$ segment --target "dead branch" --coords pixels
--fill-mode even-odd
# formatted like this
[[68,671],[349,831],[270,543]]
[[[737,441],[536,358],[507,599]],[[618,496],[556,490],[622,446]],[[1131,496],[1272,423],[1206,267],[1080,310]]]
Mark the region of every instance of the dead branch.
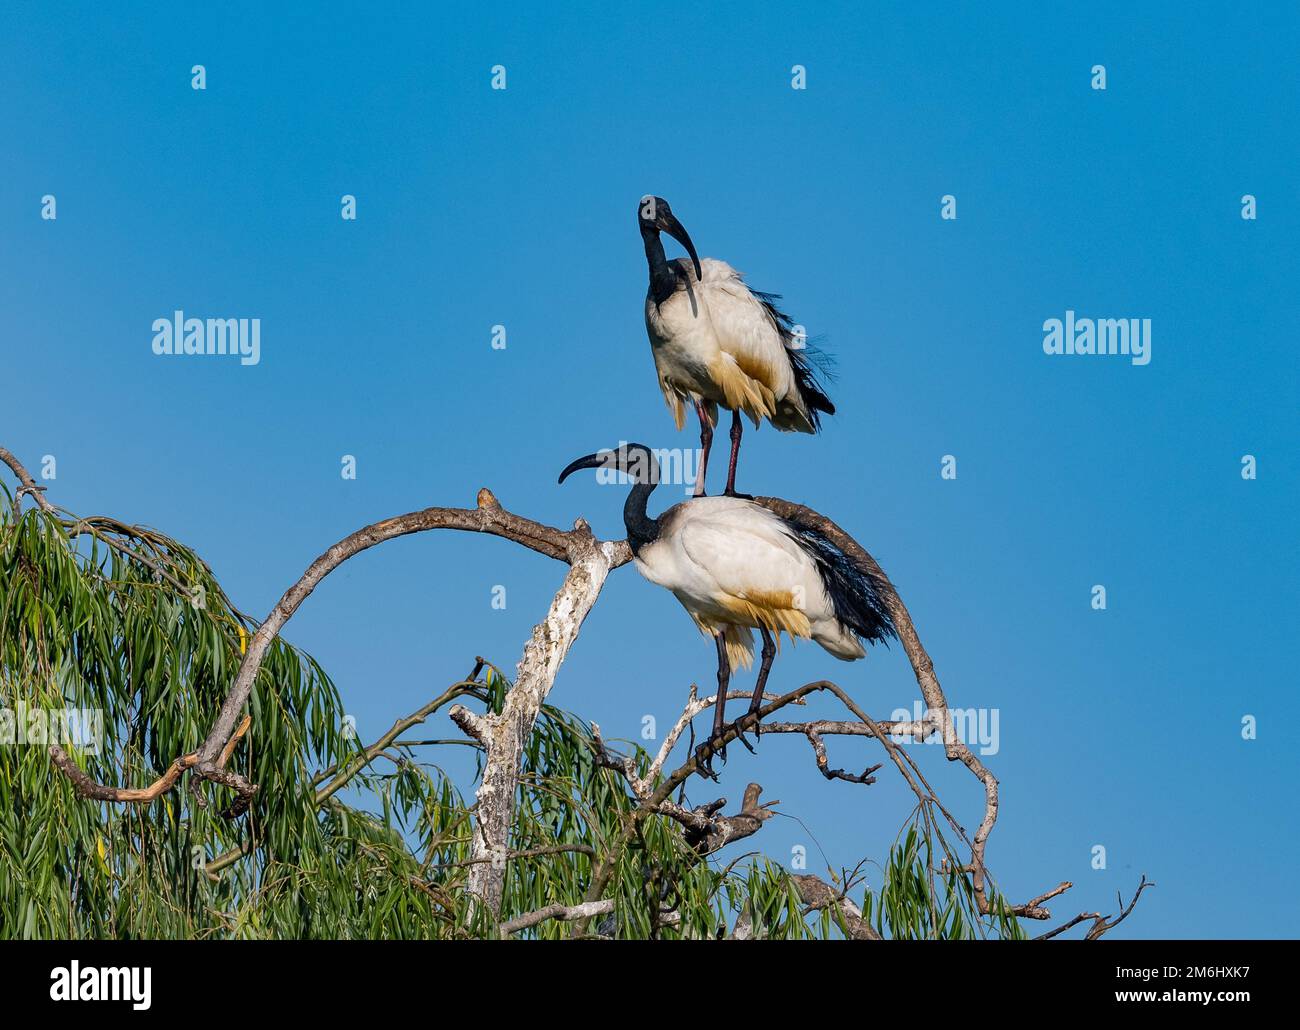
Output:
[[[842,720],[817,720],[808,722],[795,723],[783,722],[765,723],[762,727],[763,735],[780,733],[806,735],[811,731],[820,736],[840,735],[874,737],[875,735],[869,726],[861,722]],[[916,742],[923,742],[939,731],[938,720],[923,719],[919,721],[904,721],[878,720],[875,725],[897,742],[909,737]]]
[[518,664],[515,680],[499,714],[475,715],[459,704],[449,711],[454,721],[484,746],[487,754],[477,794],[476,825],[471,844],[471,858],[479,861],[471,867],[467,890],[495,917],[499,914],[506,870],[505,860],[520,774],[521,759],[539,713],[582,624],[597,599],[608,574],[626,547],[597,541],[581,519],[566,538],[570,568],[543,621],[536,626]]
[[[598,761],[610,768],[624,773],[635,795],[642,801],[651,794],[667,760],[682,735],[695,717],[713,707],[716,702],[716,693],[700,697],[696,684],[691,684],[687,703],[683,711],[669,731],[644,776],[638,776],[634,762],[629,758],[611,756],[604,746],[599,725],[593,724],[593,738]],[[727,693],[726,701],[750,701],[753,692],[738,690]],[[773,701],[778,699],[778,695],[764,693],[764,699]],[[807,704],[800,696],[789,703],[800,705]]]
[[710,855],[730,843],[755,834],[772,814],[771,808],[780,802],[757,803],[763,789],[758,783],[752,782],[746,788],[740,811],[734,815],[728,816],[720,813],[727,803],[725,797],[689,810],[667,799],[658,806],[660,812],[679,822],[685,829],[685,842],[702,856]]
[[[49,745],[49,753],[52,760],[72,782],[80,795],[91,800],[136,803],[149,803],[173,787],[184,770],[193,768],[199,760],[197,751],[173,760],[165,773],[148,787],[135,789],[110,787],[97,782],[78,767],[70,756],[59,745]],[[225,773],[227,783],[241,794],[250,797],[258,789],[235,774]],[[246,717],[230,739],[224,752],[227,758],[251,724],[251,717]]]
[[[243,778],[226,770],[236,726],[268,650],[288,620],[322,580],[346,560],[378,544],[394,538],[434,529],[449,529],[487,533],[509,539],[539,553],[571,563],[576,544],[596,548],[608,570],[626,563],[632,555],[625,541],[596,544],[584,523],[568,532],[507,512],[487,488],[480,490],[477,509],[430,508],[375,523],[347,536],[318,557],[286,592],[251,637],[236,677],[205,741],[196,752],[177,759],[164,775],[147,788],[120,788],[98,783],[79,769],[61,748],[52,744],[48,750],[54,764],[67,775],[80,795],[95,800],[125,803],[147,803],[173,787],[186,769],[192,776],[231,787],[237,793],[236,812],[245,808],[258,788]],[[0,455],[22,480],[31,478],[7,450]],[[41,497],[43,509],[54,509]]]
[[[597,851],[592,846],[581,844],[556,844],[509,852],[505,860],[510,861],[561,854],[583,854],[593,858]],[[444,863],[436,863],[430,866],[431,869],[441,869],[460,868],[491,861],[491,857],[482,857]]]
[[[688,810],[671,800],[673,792],[692,775],[701,770],[700,764],[714,749],[724,746],[757,721],[790,705],[801,703],[806,695],[815,691],[829,690],[847,698],[839,688],[827,681],[817,681],[770,700],[755,713],[729,726],[720,740],[711,747],[706,745],[703,755],[692,754],[685,763],[655,784],[648,778],[638,778],[628,763],[601,763],[624,773],[641,803],[624,821],[623,831],[595,869],[584,900],[591,901],[600,897],[625,849],[636,834],[641,822],[652,815],[663,815],[681,822],[686,819],[709,820],[708,805],[702,810]],[[717,832],[719,838],[743,826],[748,830],[747,836],[755,832],[762,821],[751,812],[749,820]],[[685,713],[697,713],[708,707],[692,687]],[[705,825],[696,831],[697,839],[709,840],[711,835]],[[679,719],[674,728],[674,741],[680,734],[683,720]],[[577,927],[574,935],[581,933],[582,927]],[[725,800],[716,806],[725,806]],[[716,808],[713,815],[716,822]]]
[[595,916],[610,913],[614,908],[614,899],[608,899],[569,906],[556,903],[501,923],[500,930],[504,937],[532,927],[548,919],[573,920],[585,920]]
[[[912,667],[919,688],[932,717],[937,720],[948,760],[962,762],[983,784],[985,795],[985,810],[983,818],[971,842],[972,883],[978,909],[983,914],[991,914],[992,908],[987,898],[985,856],[988,838],[996,822],[999,805],[998,782],[991,772],[956,734],[946,698],[935,674],[932,660],[922,645],[907,608],[891,584],[886,601],[895,624],[899,639]],[[754,499],[787,519],[816,529],[873,575],[888,583],[888,578],[873,557],[855,540],[830,519],[804,506],[777,498],[759,497]]]
[[[860,725],[864,730],[853,730],[854,735],[870,735],[881,743],[922,806],[935,805],[976,855],[974,846],[961,827],[939,801],[934,791],[910,757],[905,755],[885,727],[867,715],[841,687],[823,679],[807,684],[764,704],[755,714],[744,717],[730,726],[714,747],[724,746],[771,714],[795,703],[802,703],[807,694],[824,691],[832,694],[856,717],[856,724],[827,722],[823,725],[847,730],[849,725]],[[652,815],[663,815],[681,822],[683,816],[691,813],[670,800],[672,793],[692,775],[700,772],[699,762],[713,749],[706,746],[704,755],[693,754],[648,794],[638,793],[642,803],[630,813],[622,833],[610,851],[595,869],[585,900],[594,900],[602,894],[624,849],[635,834],[640,821]],[[1029,918],[1046,919],[1051,914],[1037,904],[1070,888],[1065,883],[1030,903],[1011,908],[1012,912]],[[628,759],[621,762],[601,763],[624,773],[631,783],[635,778]],[[923,734],[925,725],[890,723],[891,730]],[[993,906],[988,903],[981,888],[975,892],[979,912],[986,915],[993,913]],[[777,724],[783,731],[807,733],[808,727],[820,724]],[[689,713],[701,705],[692,688],[692,695],[687,707]],[[973,864],[965,867],[974,880],[981,867]],[[952,726],[945,709],[943,716],[935,720],[941,725]],[[992,780],[995,798],[997,780]],[[695,810],[696,818],[705,813]],[[583,928],[577,927],[575,937]]]
[[404,718],[397,720],[389,730],[368,747],[341,772],[316,792],[316,803],[320,804],[344,786],[362,769],[366,767],[403,733],[408,729],[423,722],[449,701],[466,693],[475,683],[483,665],[483,658],[477,658],[472,672],[466,679],[451,686],[436,698]]
[[1089,941],[1098,940],[1106,933],[1125,920],[1134,909],[1144,890],[1157,884],[1147,880],[1143,873],[1140,883],[1128,905],[1124,905],[1122,894],[1116,897],[1121,908],[1119,916],[1113,919],[1098,913],[1081,913],[1061,926],[1038,937],[1034,940],[1045,940],[1052,939],[1085,920],[1092,919],[1094,923],[1085,934],[1084,940]]
[[16,491],[13,502],[13,511],[16,519],[21,514],[21,500],[24,494],[31,494],[42,511],[53,512],[53,506],[44,496],[45,487],[36,483],[26,468],[13,453],[0,446],[0,458],[14,473],[20,483],[20,488]]
[[826,779],[838,779],[868,785],[875,783],[875,779],[871,774],[882,768],[880,763],[868,767],[860,774],[850,774],[841,769],[830,769],[825,746],[818,732],[810,727],[805,730],[805,735],[813,748],[816,764],[819,770]]
[[837,922],[848,938],[856,940],[883,940],[881,936],[864,916],[860,908],[842,891],[838,891],[817,876],[809,874],[792,874],[791,878],[809,912],[831,909]]
[[[384,541],[437,528],[490,533],[508,539],[557,560],[571,562],[570,548],[576,531],[565,532],[507,512],[488,489],[479,490],[477,509],[430,508],[376,523],[348,536],[317,558],[300,578],[282,597],[250,640],[245,658],[209,736],[199,751],[201,773],[215,760],[249,695],[265,653],[286,622],[321,581],[344,561]],[[607,543],[610,568],[630,559],[630,548]],[[589,536],[584,524],[582,532]]]
[[1062,881],[1059,885],[1047,892],[1025,903],[1011,907],[1012,913],[1019,917],[1043,920],[1050,918],[1050,912],[1042,907],[1042,903],[1060,895],[1072,888],[1073,884],[1067,881]]
[[[1153,882],[1147,880],[1144,873],[1132,899],[1127,906],[1123,907],[1118,917],[1112,920],[1108,917],[1100,917],[1086,935],[1085,940],[1096,940],[1126,919],[1132,912],[1145,889],[1156,886]],[[1117,895],[1117,900],[1122,907],[1123,901],[1122,895]]]

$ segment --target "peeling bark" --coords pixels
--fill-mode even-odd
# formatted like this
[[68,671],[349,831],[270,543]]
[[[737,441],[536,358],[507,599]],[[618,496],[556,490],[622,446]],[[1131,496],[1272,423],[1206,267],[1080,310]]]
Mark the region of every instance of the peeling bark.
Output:
[[509,840],[522,756],[536,719],[563,662],[619,554],[615,545],[596,541],[581,521],[569,539],[569,559],[571,567],[542,622],[536,626],[517,666],[517,676],[500,713],[478,716],[458,704],[449,712],[455,723],[486,748],[486,761],[479,789],[470,858],[469,891],[495,917],[499,917],[508,856]]

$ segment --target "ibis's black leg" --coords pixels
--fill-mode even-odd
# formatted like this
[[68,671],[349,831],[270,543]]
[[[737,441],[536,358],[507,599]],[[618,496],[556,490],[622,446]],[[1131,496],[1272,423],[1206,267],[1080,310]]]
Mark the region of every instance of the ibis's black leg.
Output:
[[707,465],[710,451],[713,433],[713,427],[703,403],[697,399],[694,403],[700,423],[700,434],[701,452],[694,493],[695,497],[704,496]]
[[727,488],[722,492],[729,497],[749,497],[749,494],[736,494],[736,460],[740,454],[740,435],[745,432],[745,426],[740,419],[740,412],[732,411],[732,456],[727,465]]
[[712,736],[696,748],[696,758],[700,771],[712,778],[716,779],[711,766],[712,757],[715,747],[725,763],[726,757],[725,746],[718,746],[725,731],[725,707],[730,675],[730,667],[724,635],[720,633],[715,636],[718,661],[717,681],[718,685],[715,703],[715,716]]
[[770,632],[764,627],[760,627],[763,643],[761,653],[761,662],[756,684],[749,708],[748,714],[755,716],[753,729],[757,738],[762,732],[756,714],[761,707],[766,683],[776,651],[776,645]]
[[726,696],[729,684],[730,669],[729,658],[726,650],[725,639],[721,633],[715,637],[718,657],[718,671],[717,676],[718,688],[715,702],[714,735],[719,737],[725,724],[725,712]]

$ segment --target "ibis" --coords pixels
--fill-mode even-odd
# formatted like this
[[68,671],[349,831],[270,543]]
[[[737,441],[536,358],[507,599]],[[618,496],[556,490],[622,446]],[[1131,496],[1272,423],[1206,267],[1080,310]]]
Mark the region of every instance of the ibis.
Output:
[[[802,335],[796,333],[793,320],[776,306],[780,296],[752,290],[733,266],[712,258],[699,259],[691,238],[663,198],[646,195],[638,204],[638,220],[650,276],[644,316],[661,389],[679,431],[685,425],[687,403],[693,406],[700,422],[701,454],[694,495],[704,495],[706,469],[719,407],[731,410],[731,448],[725,496],[734,496],[737,459],[743,430],[741,414],[750,418],[756,429],[764,418],[780,431],[817,433],[824,415],[836,411],[820,384]],[[667,260],[661,234],[665,232],[685,248],[690,258]]]
[[688,498],[652,518],[647,512],[648,498],[659,482],[659,467],[653,452],[642,444],[622,444],[619,448],[579,457],[560,473],[560,483],[579,469],[606,469],[626,473],[633,483],[624,508],[624,520],[636,567],[646,579],[672,592],[704,635],[715,640],[718,668],[713,734],[696,754],[705,770],[715,748],[726,759],[722,741],[729,729],[723,712],[732,668],[753,666],[753,629],[762,637],[761,662],[748,713],[758,733],[757,713],[782,631],[792,639],[810,638],[835,657],[849,662],[866,656],[865,646],[897,636],[889,603],[894,590],[882,573],[864,569],[818,529],[790,521],[751,499],[721,496]]

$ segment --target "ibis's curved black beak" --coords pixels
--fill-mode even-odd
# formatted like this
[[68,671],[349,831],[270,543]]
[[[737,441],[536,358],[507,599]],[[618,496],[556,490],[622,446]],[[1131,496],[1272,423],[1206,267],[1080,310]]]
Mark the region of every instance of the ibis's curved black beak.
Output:
[[699,259],[694,245],[689,235],[676,216],[669,211],[661,214],[658,220],[658,228],[667,233],[687,250],[693,264],[697,282],[702,282],[702,273]]
[[569,475],[581,469],[606,467],[610,458],[610,452],[606,451],[588,455],[579,458],[570,463],[559,475],[558,483],[562,484]]

